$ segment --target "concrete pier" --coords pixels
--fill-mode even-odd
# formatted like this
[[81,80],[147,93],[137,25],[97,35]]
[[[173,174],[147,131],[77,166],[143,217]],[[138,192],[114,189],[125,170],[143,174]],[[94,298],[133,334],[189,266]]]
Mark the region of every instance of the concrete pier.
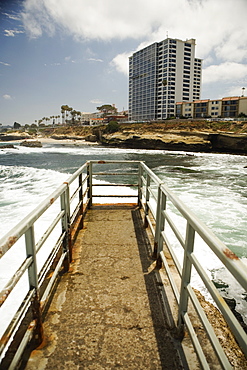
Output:
[[84,221],[84,228],[80,231],[74,250],[72,266],[70,272],[62,276],[46,316],[44,324],[45,342],[37,349],[32,352],[29,360],[26,365],[26,369],[30,370],[51,369],[116,369],[182,369],[187,367],[182,348],[179,341],[175,340],[166,328],[161,303],[158,296],[158,283],[155,277],[154,264],[150,256],[150,245],[141,221],[139,210],[136,206],[130,205],[96,206],[89,210]]

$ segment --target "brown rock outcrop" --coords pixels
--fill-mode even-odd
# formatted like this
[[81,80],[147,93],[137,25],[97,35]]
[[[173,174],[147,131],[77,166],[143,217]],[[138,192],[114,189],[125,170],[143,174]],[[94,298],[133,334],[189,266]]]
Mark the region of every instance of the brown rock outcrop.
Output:
[[187,134],[178,132],[165,132],[164,134],[160,133],[150,132],[146,132],[142,134],[137,135],[130,132],[117,132],[115,133],[102,135],[101,141],[103,145],[118,146],[127,148],[150,149],[175,150],[202,151],[212,151],[211,142],[207,139],[207,135],[199,133],[198,134],[190,133]]
[[25,135],[15,134],[0,134],[0,141],[5,141],[3,142],[10,141],[14,141],[28,139],[30,136],[26,134]]
[[238,134],[240,135],[232,134],[226,134],[218,133],[216,134],[210,134],[209,136],[209,140],[211,141],[213,149],[216,151],[234,153],[247,153],[247,135],[245,134]]
[[102,134],[100,140],[103,145],[123,147],[124,148],[151,149],[173,150],[177,150],[197,152],[217,152],[239,154],[247,154],[247,134],[237,135],[233,134],[213,133],[178,131],[173,131],[166,131],[163,133],[150,131],[148,132],[141,133],[133,131],[129,131],[117,132],[109,134]]
[[42,147],[42,143],[39,141],[26,141],[26,140],[22,142],[21,141],[20,146],[31,147]]

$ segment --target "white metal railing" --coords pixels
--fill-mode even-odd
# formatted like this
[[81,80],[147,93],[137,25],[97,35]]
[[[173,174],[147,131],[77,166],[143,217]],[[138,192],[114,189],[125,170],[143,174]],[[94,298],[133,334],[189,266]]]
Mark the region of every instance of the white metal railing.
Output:
[[[22,297],[19,305],[6,321],[7,325],[0,341],[0,367],[15,369],[27,344],[32,337],[36,337],[36,345],[40,344],[43,339],[42,316],[59,273],[62,267],[64,271],[68,271],[69,265],[72,258],[72,245],[78,229],[82,226],[82,217],[88,203],[88,164],[85,164],[36,208],[2,238],[0,240],[0,259],[9,256],[17,242],[19,247],[26,251],[24,259],[14,271],[0,292],[0,307],[3,311],[14,293],[14,287],[26,293]],[[49,211],[45,228],[39,237],[40,232],[38,222]],[[15,349],[15,356],[9,359],[6,352],[13,345]],[[46,255],[45,260],[38,269],[41,259],[42,253]],[[26,279],[28,280],[28,288],[21,282]],[[70,196],[71,191],[75,192]]]
[[[141,169],[140,185],[142,197],[141,203],[145,213],[144,225],[149,226],[154,238],[154,255],[157,260],[157,267],[160,268],[163,264],[176,300],[178,307],[177,321],[178,329],[185,323],[201,365],[203,369],[210,369],[200,343],[193,327],[189,314],[188,303],[190,299],[207,334],[209,339],[223,369],[227,369],[231,368],[229,361],[204,311],[199,302],[191,284],[192,266],[210,294],[213,301],[220,310],[242,350],[247,357],[247,335],[230,309],[218,291],[199,261],[194,250],[196,233],[202,239],[213,253],[222,263],[244,290],[247,291],[247,268],[240,259],[219,240],[207,226],[203,224],[183,202],[143,163],[139,164]],[[172,218],[168,210],[167,205],[169,201],[185,222],[185,235],[183,235]],[[170,268],[165,256],[164,250],[168,250],[180,277],[180,286],[177,285],[175,278]],[[174,247],[174,238],[182,246],[183,254],[182,264],[178,261],[177,251]]]
[[[0,340],[0,369],[2,364],[5,368],[14,369],[21,357],[27,344],[35,336],[37,345],[43,340],[42,317],[61,268],[67,272],[72,258],[72,249],[78,230],[83,227],[83,218],[87,209],[91,207],[93,200],[99,197],[115,198],[115,202],[124,197],[137,197],[137,203],[144,211],[144,226],[150,228],[154,241],[153,255],[157,260],[156,265],[158,269],[164,267],[177,303],[178,311],[176,319],[178,331],[185,324],[190,335],[201,365],[205,369],[209,368],[203,349],[193,327],[189,314],[188,301],[192,302],[222,367],[226,369],[231,368],[229,361],[222,348],[207,317],[196,296],[191,284],[191,273],[192,267],[204,284],[232,331],[243,352],[247,355],[247,338],[246,334],[208,276],[198,259],[194,249],[196,236],[200,237],[212,252],[223,264],[241,286],[247,291],[246,266],[191,212],[143,162],[135,161],[89,161],[80,168],[50,196],[5,236],[0,241],[0,259],[11,253],[12,248],[21,241],[27,255],[11,275],[0,294],[0,309],[4,307],[13,293],[14,288],[21,283],[22,277],[26,277],[28,281],[26,292],[14,313],[10,318],[7,326]],[[39,235],[36,224],[50,209],[54,209],[47,217],[47,228]],[[170,268],[165,256],[165,251],[169,252],[177,271],[180,280],[179,286]],[[184,227],[180,229],[171,214],[168,204],[172,206],[184,221]],[[121,193],[115,194],[103,194],[101,186],[121,189]],[[174,237],[183,250],[183,258],[179,259],[177,251],[174,247]],[[49,243],[49,247],[43,262],[41,264],[39,256]],[[8,358],[8,347],[16,347],[14,356]],[[122,192],[125,187],[134,187],[134,193],[128,194]],[[109,181],[102,184],[97,181],[101,176]],[[122,182],[117,181],[119,175]],[[94,193],[97,188],[99,193]]]

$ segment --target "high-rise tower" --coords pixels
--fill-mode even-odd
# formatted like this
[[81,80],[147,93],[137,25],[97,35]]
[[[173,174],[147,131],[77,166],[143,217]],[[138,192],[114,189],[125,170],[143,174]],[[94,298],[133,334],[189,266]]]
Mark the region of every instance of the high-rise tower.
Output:
[[195,57],[195,39],[191,39],[185,41],[168,38],[160,42],[152,44],[139,51],[135,52],[129,59],[129,120],[162,120],[170,117],[175,116],[176,108],[175,103],[182,101],[191,101],[200,99],[202,60]]

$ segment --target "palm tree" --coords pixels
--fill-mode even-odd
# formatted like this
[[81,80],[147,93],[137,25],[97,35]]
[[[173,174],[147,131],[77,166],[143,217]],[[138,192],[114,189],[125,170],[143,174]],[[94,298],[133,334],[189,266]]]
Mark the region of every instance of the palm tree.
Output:
[[67,109],[68,113],[69,111],[71,116],[72,114],[71,113],[73,109],[72,107],[68,107]]
[[77,119],[79,122],[77,123],[80,123],[81,113],[80,111],[77,111]]
[[65,114],[65,110],[61,110],[62,118],[62,124],[64,124],[65,119],[64,112]]
[[71,110],[72,122],[72,124],[75,124],[75,116],[77,115],[77,111],[75,110]]
[[[66,123],[67,117],[67,111],[69,107],[67,106],[69,105],[62,105],[61,108],[62,120],[62,124],[64,124],[64,120]],[[64,113],[66,113],[66,118],[64,117]]]

